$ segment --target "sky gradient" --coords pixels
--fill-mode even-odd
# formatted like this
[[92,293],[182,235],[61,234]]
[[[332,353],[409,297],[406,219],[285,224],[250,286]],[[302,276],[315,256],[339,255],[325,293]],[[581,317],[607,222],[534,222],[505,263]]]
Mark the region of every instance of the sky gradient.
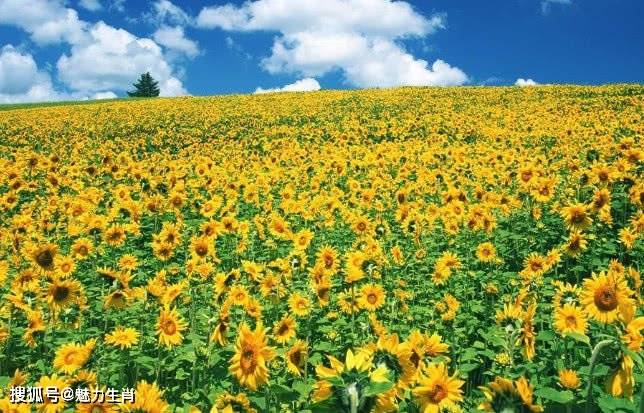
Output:
[[644,2],[637,0],[501,0],[484,2],[449,0],[261,0],[228,2],[215,0],[29,0],[0,0],[0,103],[122,97],[141,72],[149,71],[159,80],[163,95],[204,95],[294,90],[340,89],[410,85],[496,85],[642,83],[644,72],[644,31],[639,23],[644,13]]

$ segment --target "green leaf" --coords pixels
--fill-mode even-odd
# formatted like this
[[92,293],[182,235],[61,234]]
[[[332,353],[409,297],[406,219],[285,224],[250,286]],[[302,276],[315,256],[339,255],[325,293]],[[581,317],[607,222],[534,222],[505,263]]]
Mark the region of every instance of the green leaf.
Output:
[[587,335],[575,332],[566,333],[565,337],[569,337],[577,341],[590,345],[590,340],[588,336]]
[[545,330],[539,332],[536,339],[539,341],[553,341],[558,337],[551,331]]
[[539,397],[559,403],[564,404],[569,403],[574,400],[574,394],[570,391],[559,391],[553,388],[545,387],[535,390],[534,394]]
[[389,390],[393,387],[393,383],[388,381],[384,382],[371,382],[371,380],[364,390],[364,396],[369,397],[378,395],[385,392]]
[[468,373],[474,370],[479,367],[479,364],[477,363],[466,363],[459,365],[458,370],[459,372],[464,373]]

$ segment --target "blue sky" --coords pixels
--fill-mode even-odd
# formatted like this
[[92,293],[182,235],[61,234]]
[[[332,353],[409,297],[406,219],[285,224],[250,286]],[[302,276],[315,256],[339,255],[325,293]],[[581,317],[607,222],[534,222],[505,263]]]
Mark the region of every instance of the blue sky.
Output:
[[644,81],[644,31],[640,22],[644,14],[644,3],[640,0],[503,0],[492,1],[448,0],[255,0],[249,1],[189,0],[0,0],[0,102],[121,97],[142,71],[150,71],[160,82],[163,95],[204,95],[285,90],[339,89],[409,85],[525,85],[555,83],[595,84]]

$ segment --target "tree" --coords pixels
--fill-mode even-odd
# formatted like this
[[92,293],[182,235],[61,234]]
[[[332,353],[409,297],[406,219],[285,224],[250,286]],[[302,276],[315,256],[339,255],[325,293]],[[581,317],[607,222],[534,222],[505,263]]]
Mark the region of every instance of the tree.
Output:
[[158,81],[157,83],[148,71],[140,76],[139,80],[132,85],[137,89],[131,92],[127,92],[130,97],[154,97],[159,96],[160,90],[158,87]]

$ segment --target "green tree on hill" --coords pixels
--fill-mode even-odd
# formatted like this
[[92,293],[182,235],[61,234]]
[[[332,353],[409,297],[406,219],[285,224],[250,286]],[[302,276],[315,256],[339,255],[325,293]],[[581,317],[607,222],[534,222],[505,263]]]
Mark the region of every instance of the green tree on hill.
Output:
[[147,73],[142,74],[137,82],[133,84],[135,90],[130,92],[130,91],[127,92],[130,97],[154,97],[159,96],[160,90],[158,87],[158,82],[151,76],[149,72],[145,72]]

